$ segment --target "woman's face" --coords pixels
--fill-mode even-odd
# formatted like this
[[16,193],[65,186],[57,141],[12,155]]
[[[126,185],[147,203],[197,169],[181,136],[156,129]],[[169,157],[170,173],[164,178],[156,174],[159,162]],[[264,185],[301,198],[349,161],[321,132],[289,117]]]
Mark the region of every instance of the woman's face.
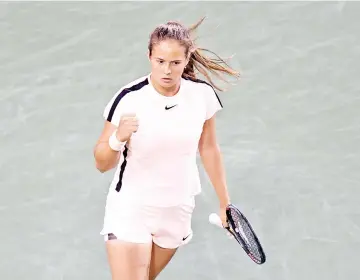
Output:
[[165,90],[172,90],[172,88],[176,89],[179,84],[184,70],[188,62],[186,55],[186,48],[177,41],[175,40],[170,39],[161,41],[153,46],[151,56],[149,54],[149,58],[151,65],[151,74],[152,82],[156,84]]

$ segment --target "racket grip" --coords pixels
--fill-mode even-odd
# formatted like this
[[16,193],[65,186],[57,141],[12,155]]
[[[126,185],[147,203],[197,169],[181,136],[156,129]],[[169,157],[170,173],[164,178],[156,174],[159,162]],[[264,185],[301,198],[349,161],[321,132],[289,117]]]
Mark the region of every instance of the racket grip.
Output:
[[[223,224],[222,226],[222,222],[219,216],[215,213],[211,213],[209,216],[209,222],[212,224],[224,229]],[[234,238],[230,232],[226,231],[228,238],[232,239]]]

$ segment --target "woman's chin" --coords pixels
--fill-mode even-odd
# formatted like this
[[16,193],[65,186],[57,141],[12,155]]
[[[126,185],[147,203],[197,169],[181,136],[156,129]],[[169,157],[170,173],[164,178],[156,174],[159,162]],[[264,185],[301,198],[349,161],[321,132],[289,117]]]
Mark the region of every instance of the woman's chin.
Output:
[[161,85],[161,87],[168,89],[172,88],[176,86],[176,82],[172,81],[174,80],[168,81],[161,80],[159,84]]

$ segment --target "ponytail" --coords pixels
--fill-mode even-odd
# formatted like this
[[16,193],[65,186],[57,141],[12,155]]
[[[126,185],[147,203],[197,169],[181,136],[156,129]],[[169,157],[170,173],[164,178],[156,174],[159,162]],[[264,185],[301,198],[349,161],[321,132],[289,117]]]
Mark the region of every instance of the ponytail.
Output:
[[[224,74],[237,78],[241,77],[240,76],[239,72],[232,69],[227,62],[215,53],[207,49],[195,47],[194,38],[192,41],[192,49],[190,49],[190,56],[188,64],[185,68],[182,77],[189,79],[197,79],[197,75],[198,73],[202,74],[209,83],[216,89],[220,91],[224,91],[214,83],[210,76],[211,73],[224,82],[229,82],[224,78]],[[205,17],[193,25],[188,29],[191,35],[203,21]],[[209,57],[204,54],[206,52],[212,54],[214,58]]]

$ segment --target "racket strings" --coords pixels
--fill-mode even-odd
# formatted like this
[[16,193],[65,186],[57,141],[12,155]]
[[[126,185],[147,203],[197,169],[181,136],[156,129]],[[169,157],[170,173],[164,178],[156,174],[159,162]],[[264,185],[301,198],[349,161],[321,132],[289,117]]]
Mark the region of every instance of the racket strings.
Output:
[[246,244],[246,245],[250,251],[256,258],[260,259],[262,255],[260,251],[259,250],[258,245],[256,241],[256,239],[251,229],[246,221],[242,217],[242,216],[237,213],[232,208],[231,210],[231,214],[230,214],[234,222],[235,226],[235,230],[236,234],[238,234]]

